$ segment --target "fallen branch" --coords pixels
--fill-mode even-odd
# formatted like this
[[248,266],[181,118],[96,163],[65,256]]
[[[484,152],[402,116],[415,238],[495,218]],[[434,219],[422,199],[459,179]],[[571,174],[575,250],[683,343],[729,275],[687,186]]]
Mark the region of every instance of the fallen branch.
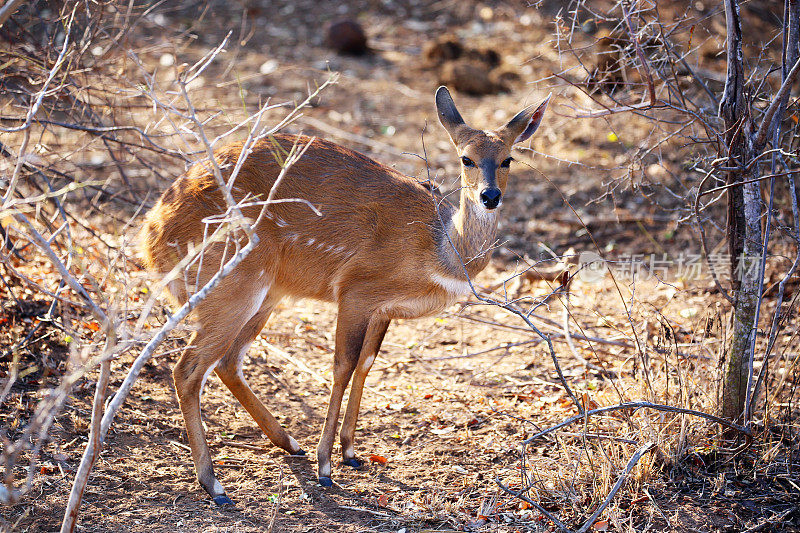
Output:
[[613,498],[619,490],[632,469],[636,465],[643,455],[655,447],[655,442],[648,442],[637,450],[630,459],[624,471],[619,477],[604,501],[586,521],[583,526],[579,529],[577,533],[585,533],[589,528],[593,526],[595,521],[610,503]]
[[316,381],[330,390],[331,386],[329,382],[320,374],[311,368],[302,361],[292,356],[283,350],[270,343],[262,341],[264,345],[268,350],[282,359],[298,368],[300,370],[308,374]]
[[[648,452],[655,447],[655,442],[648,442],[636,451],[628,462],[625,469],[620,475],[612,488],[604,500],[597,508],[576,533],[584,533],[592,527],[599,516],[608,506],[624,483],[631,471],[641,458]],[[538,503],[523,494],[528,488],[523,489],[519,491],[513,491],[503,484],[496,477],[495,482],[502,490],[511,495],[526,502],[535,508],[540,512],[557,527],[563,532],[573,533],[568,527],[551,513],[545,509]]]
[[513,491],[500,482],[499,477],[494,480],[498,486],[504,491],[509,494],[528,503],[539,511],[561,530],[567,532],[571,531],[568,527],[551,513],[545,509],[539,504],[523,494],[528,488],[517,491]]

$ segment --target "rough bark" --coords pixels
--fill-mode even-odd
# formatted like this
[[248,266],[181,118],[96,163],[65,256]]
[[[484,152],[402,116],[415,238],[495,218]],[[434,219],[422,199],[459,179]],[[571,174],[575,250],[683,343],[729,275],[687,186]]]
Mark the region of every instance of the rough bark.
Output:
[[759,186],[757,182],[747,183],[752,177],[746,169],[752,158],[754,149],[752,144],[753,124],[744,92],[745,79],[743,69],[741,26],[737,0],[725,0],[727,31],[727,72],[725,88],[719,111],[725,121],[728,167],[738,169],[728,172],[728,213],[727,232],[731,265],[731,278],[734,300],[733,335],[724,368],[721,415],[731,421],[741,420],[744,411],[749,373],[749,349],[758,297],[758,269],[753,265],[761,255],[761,239]]

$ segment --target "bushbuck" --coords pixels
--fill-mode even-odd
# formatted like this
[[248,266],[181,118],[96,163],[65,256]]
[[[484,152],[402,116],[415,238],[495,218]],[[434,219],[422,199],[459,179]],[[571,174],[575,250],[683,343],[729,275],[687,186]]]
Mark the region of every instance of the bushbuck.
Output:
[[[345,388],[353,380],[340,435],[344,464],[359,468],[354,446],[354,434],[364,383],[392,319],[432,316],[472,291],[466,277],[477,275],[488,263],[497,227],[497,209],[501,204],[508,180],[512,146],[529,138],[540,125],[548,101],[522,110],[502,128],[486,131],[473,129],[464,122],[446,87],[438,88],[435,99],[439,120],[455,146],[461,165],[459,204],[453,205],[416,180],[356,152],[325,140],[281,133],[258,142],[245,161],[231,190],[235,199],[267,199],[282,168],[276,158],[297,143],[311,143],[300,159],[287,170],[271,195],[273,199],[303,199],[317,208],[318,214],[300,202],[271,203],[255,230],[260,240],[256,248],[197,306],[192,316],[197,327],[172,372],[199,483],[219,505],[232,503],[214,474],[201,417],[200,393],[212,369],[275,445],[294,455],[305,455],[296,440],[289,436],[244,380],[242,359],[282,297],[311,298],[338,305],[332,387],[326,418],[317,449],[319,484],[331,486],[331,455]],[[142,254],[149,269],[162,274],[171,271],[188,252],[203,243],[207,220],[225,214],[223,196],[207,163],[198,163],[168,188],[147,216],[143,227]],[[231,253],[222,242],[207,247],[201,260],[193,263],[185,277],[204,285]],[[217,150],[215,158],[227,179],[243,147],[242,142]],[[179,303],[185,302],[194,287],[180,279],[167,284],[172,297]],[[262,208],[254,200],[242,212],[255,219]]]

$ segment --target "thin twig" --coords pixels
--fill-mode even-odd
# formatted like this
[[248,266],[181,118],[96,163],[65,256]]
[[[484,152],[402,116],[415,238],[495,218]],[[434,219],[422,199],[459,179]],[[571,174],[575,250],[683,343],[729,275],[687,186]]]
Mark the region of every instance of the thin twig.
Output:
[[329,382],[320,374],[311,368],[301,360],[296,358],[274,345],[268,342],[262,341],[263,345],[271,352],[287,362],[293,365],[303,372],[307,373],[316,381],[330,390],[331,386]]
[[634,29],[627,10],[626,4],[623,0],[620,4],[629,35],[634,45],[637,56],[638,56],[646,75],[647,83],[651,106],[655,106],[657,101],[654,84],[648,62],[641,48],[638,38]]
[[24,1],[25,0],[9,0],[0,10],[0,28]]
[[2,206],[5,208],[13,197],[20,171],[30,137],[30,128],[34,118],[40,107],[50,84],[65,61],[66,55],[71,40],[69,40],[74,12],[65,30],[64,41],[60,52],[55,62],[42,86],[36,99],[29,109],[24,123],[17,127],[7,129],[2,127],[0,130],[6,133],[11,133],[24,130],[24,135],[23,140],[17,155],[17,162],[12,173],[5,195],[3,197]]
[[277,496],[275,501],[273,507],[268,525],[266,529],[266,533],[272,533],[275,523],[280,507],[283,488],[284,471],[283,470],[282,465],[278,462],[279,474]]

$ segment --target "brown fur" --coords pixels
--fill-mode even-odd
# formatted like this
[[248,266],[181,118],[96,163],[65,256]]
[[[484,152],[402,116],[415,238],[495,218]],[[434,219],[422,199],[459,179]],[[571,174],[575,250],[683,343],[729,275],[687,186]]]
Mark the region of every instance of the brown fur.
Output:
[[[199,482],[213,497],[227,499],[214,474],[201,420],[199,396],[205,378],[212,368],[276,445],[294,454],[300,449],[251,390],[241,374],[241,358],[283,296],[302,297],[334,302],[339,306],[334,363],[334,380],[326,420],[317,453],[321,481],[329,480],[331,452],[344,390],[355,375],[341,433],[342,450],[346,460],[355,460],[353,438],[364,380],[391,319],[419,317],[439,312],[466,291],[466,272],[472,277],[487,265],[497,226],[496,212],[485,209],[480,202],[481,189],[494,186],[505,192],[508,168],[499,166],[520,136],[527,138],[544,111],[544,104],[534,111],[526,110],[497,132],[476,131],[464,124],[445,88],[436,93],[441,119],[460,155],[472,158],[493,171],[489,179],[480,168],[463,168],[459,207],[449,204],[416,181],[351,150],[325,140],[281,134],[256,143],[231,188],[235,200],[266,200],[281,169],[279,163],[294,143],[311,146],[288,171],[274,193],[273,200],[302,199],[317,207],[319,216],[302,202],[270,203],[267,216],[254,228],[261,242],[198,306],[193,316],[198,329],[176,365],[173,374]],[[207,164],[199,163],[172,184],[145,219],[141,249],[147,267],[164,275],[216,228],[210,221],[226,212],[224,199]],[[181,277],[168,284],[173,298],[180,303],[210,279],[235,250],[232,241],[208,245],[201,260],[192,262]],[[215,155],[227,181],[243,146],[240,142],[219,150]],[[255,220],[261,205],[242,208],[245,216]]]
[[[273,199],[301,198],[313,204],[322,214],[318,217],[307,205],[300,203],[280,203],[269,206],[270,216],[256,230],[262,242],[225,283],[230,286],[241,285],[243,276],[264,270],[273,288],[282,294],[334,302],[336,285],[358,292],[392,292],[397,286],[414,282],[414,273],[423,268],[436,269],[434,252],[425,256],[398,254],[399,248],[434,250],[434,228],[439,226],[431,193],[413,180],[358,153],[324,140],[315,139],[306,153],[289,171]],[[224,214],[224,201],[213,177],[199,163],[169,188],[146,218],[142,252],[149,269],[167,273],[185,253],[189,243],[202,244],[205,218]],[[240,201],[246,194],[265,200],[280,170],[274,155],[274,145],[267,139],[256,145],[237,177],[233,191],[234,198]],[[199,279],[201,286],[216,272],[222,260],[225,245],[217,244],[206,251]],[[375,255],[397,255],[399,277],[389,280],[371,258]],[[227,179],[241,148],[238,142],[216,153],[218,164],[227,167],[223,176]],[[287,151],[295,141],[304,144],[312,139],[278,134],[274,139]],[[386,205],[404,206],[395,216],[388,218],[382,215]],[[244,216],[257,217],[260,205],[244,209]],[[327,246],[345,246],[340,253],[324,252]],[[172,294],[180,304],[186,300],[186,291]]]

